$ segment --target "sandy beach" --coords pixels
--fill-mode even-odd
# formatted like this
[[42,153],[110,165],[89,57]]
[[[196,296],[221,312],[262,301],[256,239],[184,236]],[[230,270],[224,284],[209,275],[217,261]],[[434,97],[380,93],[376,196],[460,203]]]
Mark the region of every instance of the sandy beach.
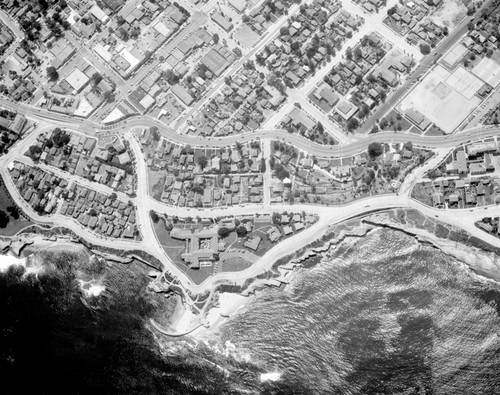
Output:
[[207,313],[204,319],[205,326],[199,328],[192,332],[192,337],[202,337],[208,333],[213,334],[218,334],[221,324],[228,318],[233,316],[242,308],[251,301],[251,296],[247,297],[233,293],[224,292],[219,294],[218,301],[218,306],[210,309]]
[[200,318],[198,314],[194,314],[190,307],[189,307],[184,304],[179,300],[178,304],[175,311],[174,316],[171,321],[172,323],[169,327],[172,333],[185,333],[189,332],[200,324]]

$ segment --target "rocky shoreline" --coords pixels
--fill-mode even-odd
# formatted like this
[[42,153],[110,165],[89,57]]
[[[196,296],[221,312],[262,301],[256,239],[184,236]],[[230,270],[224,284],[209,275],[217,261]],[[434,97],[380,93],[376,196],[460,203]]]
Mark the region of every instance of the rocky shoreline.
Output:
[[[331,226],[324,236],[318,240],[281,259],[274,264],[272,270],[249,280],[241,287],[220,285],[214,289],[214,293],[221,294],[225,293],[251,296],[257,291],[269,286],[282,287],[289,283],[298,272],[313,266],[320,262],[331,249],[349,238],[360,238],[377,229],[387,228],[403,232],[414,237],[421,243],[430,245],[455,258],[466,265],[475,273],[485,279],[500,282],[500,249],[487,244],[481,240],[468,234],[465,230],[457,228],[425,216],[418,211],[409,209],[395,209],[367,215]],[[135,261],[150,266],[157,274],[161,273],[161,269],[149,261],[147,257],[141,256],[132,251],[117,251],[90,246],[84,241],[70,234],[46,230],[42,232],[24,233],[14,237],[0,239],[0,251],[5,254],[9,253],[17,257],[22,256],[25,248],[29,246],[36,249],[52,246],[56,243],[85,249],[88,253],[103,260],[127,265]],[[156,293],[170,292],[169,287],[150,287],[159,282],[152,280],[149,288]],[[246,304],[241,299],[239,304]]]
[[416,238],[420,243],[424,243],[432,246],[463,263],[468,266],[471,270],[484,279],[500,282],[500,249],[490,245],[470,235],[464,230],[448,225],[424,216],[420,212],[413,210],[398,210],[384,214],[374,214],[363,219],[363,222],[372,225],[401,231]]
[[418,242],[430,245],[455,258],[466,265],[475,273],[484,279],[500,282],[500,249],[490,245],[463,230],[426,216],[416,210],[410,209],[396,209],[372,214],[332,226],[326,234],[319,240],[276,262],[273,267],[273,271],[248,281],[238,292],[243,295],[250,295],[268,286],[280,287],[289,283],[294,275],[304,268],[312,267],[321,260],[326,252],[348,238],[359,238],[378,228],[388,228],[403,232],[416,238]]

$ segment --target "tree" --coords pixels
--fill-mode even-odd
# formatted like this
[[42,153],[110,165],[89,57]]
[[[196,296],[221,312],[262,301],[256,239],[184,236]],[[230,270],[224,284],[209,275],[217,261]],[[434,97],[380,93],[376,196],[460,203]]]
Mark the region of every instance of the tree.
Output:
[[0,210],[0,228],[5,228],[8,224],[10,219],[8,215],[2,210]]
[[373,133],[378,133],[380,131],[378,126],[376,125],[375,124],[372,128],[370,133],[375,134]]
[[54,81],[58,80],[59,76],[59,75],[55,67],[53,66],[49,66],[46,70],[49,81]]
[[355,48],[353,53],[354,55],[354,59],[357,60],[361,59],[362,55],[362,51],[361,50],[358,45],[358,47]]
[[239,47],[235,47],[234,49],[233,47],[233,52],[239,59],[242,56],[242,52],[240,48]]
[[218,231],[218,236],[223,239],[227,237],[228,237],[231,232],[231,230],[226,227],[220,227]]
[[99,72],[95,72],[91,77],[91,81],[94,86],[96,86],[101,82],[103,78],[101,74]]
[[176,73],[169,69],[163,72],[163,78],[165,78],[170,85],[174,85],[178,83],[179,81],[179,77]]
[[118,30],[120,37],[123,41],[127,41],[129,39],[129,35],[127,31],[122,27],[121,26]]
[[372,142],[368,147],[368,154],[370,157],[370,158],[374,159],[382,155],[383,151],[383,147],[380,143],[376,142]]
[[130,37],[134,39],[137,39],[139,37],[140,33],[141,33],[140,28],[135,27],[135,28],[132,29],[130,33]]
[[288,36],[289,34],[289,30],[287,26],[284,26],[280,28],[280,32],[281,36]]
[[276,164],[273,170],[275,171],[276,177],[277,177],[281,180],[285,179],[283,178],[288,178],[290,175],[288,171],[286,169],[282,164]]
[[115,99],[115,97],[113,91],[107,91],[103,93],[103,97],[106,102],[110,103],[114,101]]
[[421,43],[419,46],[420,50],[423,55],[426,55],[430,54],[431,50],[430,46],[426,43]]
[[358,128],[359,124],[359,120],[357,118],[353,117],[348,121],[346,125],[347,129],[349,132],[353,132],[354,130]]
[[394,6],[388,9],[387,12],[388,15],[391,16],[397,11],[397,5],[394,5]]
[[158,214],[154,211],[151,211],[150,214],[152,219],[154,223],[158,223],[159,219],[159,218]]
[[197,162],[199,166],[203,169],[207,166],[208,162],[207,156],[203,155],[199,157],[198,156]]
[[14,219],[18,219],[20,216],[19,210],[17,206],[9,206],[8,205],[7,210]]
[[117,194],[113,192],[113,193],[110,194],[108,198],[112,201],[115,201],[117,198]]
[[154,142],[158,142],[160,139],[160,134],[157,127],[155,126],[151,126],[149,130],[152,138]]
[[27,155],[32,159],[35,160],[39,157],[42,151],[41,147],[37,146],[39,145],[34,145],[29,147]]
[[367,77],[367,81],[371,83],[375,83],[377,80],[377,78],[372,74],[374,73],[370,73]]
[[347,47],[345,53],[345,55],[346,59],[351,60],[353,55],[351,47]]
[[363,178],[363,181],[366,185],[370,185],[373,181],[375,177],[375,175],[374,171],[370,169]]
[[58,147],[60,147],[64,146],[68,144],[70,140],[70,135],[68,134],[64,131],[59,128],[55,128],[52,135],[52,140],[54,144]]
[[248,233],[246,227],[242,225],[236,228],[236,233],[238,237],[245,237],[247,234]]

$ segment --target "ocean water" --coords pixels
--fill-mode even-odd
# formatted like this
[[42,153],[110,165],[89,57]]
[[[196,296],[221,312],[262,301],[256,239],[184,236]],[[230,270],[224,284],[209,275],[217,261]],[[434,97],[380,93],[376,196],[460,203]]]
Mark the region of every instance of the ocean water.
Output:
[[431,247],[422,245],[403,233],[389,230],[379,230],[359,240],[340,246],[315,267],[302,271],[285,290],[271,289],[263,291],[242,311],[227,322],[222,329],[222,341],[230,341],[240,352],[247,352],[253,364],[267,373],[255,378],[260,380],[259,392],[312,394],[500,394],[500,297],[496,286],[482,282],[462,264]]
[[285,289],[265,288],[234,316],[223,323],[219,334],[204,338],[163,339],[160,343],[145,326],[150,316],[159,312],[158,300],[146,295],[147,276],[131,265],[93,268],[92,272],[103,276],[106,289],[94,296],[82,294],[77,277],[88,265],[87,257],[68,254],[46,254],[42,256],[53,269],[26,276],[26,269],[19,266],[0,274],[0,373],[3,378],[2,393],[11,394],[323,394],[500,394],[500,288],[495,284],[482,281],[464,265],[433,248],[419,243],[401,232],[383,229],[375,231],[362,238],[353,238],[332,249],[322,262],[309,269],[302,269]]

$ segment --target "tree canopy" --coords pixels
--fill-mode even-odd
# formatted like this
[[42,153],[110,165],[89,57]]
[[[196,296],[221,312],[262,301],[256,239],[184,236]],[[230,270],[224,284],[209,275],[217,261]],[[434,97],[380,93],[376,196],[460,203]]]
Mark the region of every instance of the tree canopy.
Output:
[[47,74],[47,76],[50,81],[54,81],[58,80],[59,76],[59,75],[55,67],[54,66],[50,66],[46,68]]
[[56,147],[61,147],[68,144],[70,140],[70,138],[69,134],[66,134],[66,132],[59,128],[55,128],[52,137],[52,141]]
[[430,54],[431,51],[431,47],[429,45],[425,43],[421,43],[419,46],[420,50],[423,55],[427,55]]
[[380,143],[376,142],[372,142],[368,147],[368,153],[370,157],[370,158],[374,159],[382,155],[383,151],[383,147]]
[[225,227],[220,227],[218,231],[218,236],[222,238],[226,238],[231,232],[231,230]]
[[7,227],[8,224],[10,219],[8,215],[2,210],[0,210],[0,228],[4,228]]

